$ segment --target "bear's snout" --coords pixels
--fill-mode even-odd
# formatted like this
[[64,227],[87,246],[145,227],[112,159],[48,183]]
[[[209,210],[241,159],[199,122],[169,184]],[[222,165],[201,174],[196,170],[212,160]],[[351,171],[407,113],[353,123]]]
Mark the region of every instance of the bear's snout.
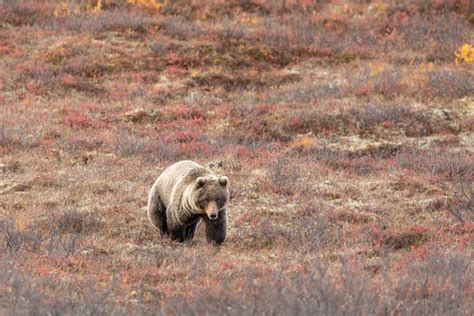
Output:
[[217,205],[215,201],[212,201],[208,203],[205,209],[205,211],[209,219],[213,220],[217,219],[218,215],[218,209]]

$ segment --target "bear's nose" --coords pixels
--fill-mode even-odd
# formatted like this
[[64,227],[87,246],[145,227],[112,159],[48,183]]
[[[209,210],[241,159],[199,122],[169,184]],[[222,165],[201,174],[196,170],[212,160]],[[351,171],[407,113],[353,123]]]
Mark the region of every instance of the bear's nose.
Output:
[[217,219],[218,215],[216,214],[210,214],[209,217],[211,220]]

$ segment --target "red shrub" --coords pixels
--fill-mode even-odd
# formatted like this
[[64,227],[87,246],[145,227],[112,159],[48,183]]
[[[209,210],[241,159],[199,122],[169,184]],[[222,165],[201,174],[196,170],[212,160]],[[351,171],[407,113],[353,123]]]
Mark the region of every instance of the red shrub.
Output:
[[178,67],[180,66],[176,66],[172,65],[174,66],[169,66],[163,71],[166,73],[172,75],[176,75],[180,76],[187,75],[189,72],[185,69]]
[[69,112],[63,116],[63,124],[69,127],[74,129],[77,128],[83,128],[91,126],[91,119],[86,116],[78,112],[72,111],[73,112]]
[[176,131],[175,133],[175,137],[178,142],[180,142],[184,143],[192,141],[194,138],[195,140],[195,136],[192,131],[186,130],[184,131]]
[[209,144],[204,142],[198,141],[193,141],[193,142],[181,144],[180,149],[181,153],[187,156],[205,156],[211,154],[213,151],[213,147]]
[[204,119],[201,117],[196,117],[189,120],[183,122],[183,126],[190,129],[198,129],[198,127],[201,131],[204,124]]
[[177,53],[171,52],[167,54],[167,61],[168,65],[174,65],[179,64],[179,63],[181,59],[180,57]]
[[50,138],[46,137],[41,137],[38,141],[38,146],[45,148],[46,151],[50,151],[52,147],[52,140]]
[[27,90],[32,94],[37,95],[45,95],[47,92],[43,85],[38,82],[34,80],[30,80],[26,85]]
[[200,108],[195,106],[191,106],[184,104],[177,104],[172,106],[172,107],[168,109],[170,117],[171,120],[186,119],[190,119],[205,118],[205,114],[203,110],[203,109]]
[[243,145],[228,145],[224,147],[224,152],[231,153],[229,154],[238,158],[246,158],[250,157],[251,153],[249,149],[245,146]]

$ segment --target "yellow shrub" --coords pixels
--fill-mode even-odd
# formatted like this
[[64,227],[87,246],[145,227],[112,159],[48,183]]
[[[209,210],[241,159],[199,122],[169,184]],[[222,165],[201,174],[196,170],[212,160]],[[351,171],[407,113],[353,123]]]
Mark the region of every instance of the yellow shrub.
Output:
[[473,47],[469,44],[465,44],[459,48],[455,53],[455,62],[458,63],[461,61],[468,63],[470,63],[474,62],[474,47]]
[[385,64],[381,62],[373,62],[369,64],[370,70],[370,77],[373,77],[387,70],[386,64]]
[[[88,0],[86,6],[87,9],[91,9],[93,11],[97,12],[101,10],[102,8],[102,0]],[[104,0],[106,1],[108,0]]]
[[159,10],[164,6],[167,4],[168,0],[164,0],[162,3],[157,0],[127,0],[127,4],[128,3],[135,5],[140,5],[146,7],[150,9]]
[[[159,10],[168,3],[168,0],[164,0],[160,1],[161,0],[121,0],[123,4],[124,3],[127,3],[133,5],[141,6],[154,10]],[[86,7],[96,12],[101,11],[104,3],[107,4],[112,1],[108,0],[88,0],[87,3]]]
[[302,137],[298,137],[292,141],[291,146],[294,149],[301,150],[313,147],[315,145],[315,141],[313,138],[306,136],[300,136]]
[[242,23],[250,26],[254,26],[256,25],[258,21],[256,16],[252,17],[251,17],[247,15],[243,15],[241,19]]

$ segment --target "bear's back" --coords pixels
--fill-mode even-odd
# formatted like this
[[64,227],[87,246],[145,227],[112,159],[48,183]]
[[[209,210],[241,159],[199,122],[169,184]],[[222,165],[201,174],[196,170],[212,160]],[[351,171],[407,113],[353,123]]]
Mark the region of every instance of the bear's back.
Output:
[[175,163],[168,167],[163,172],[158,178],[156,182],[157,188],[160,195],[165,205],[167,206],[169,205],[173,189],[178,181],[181,181],[181,185],[187,185],[198,177],[207,173],[207,169],[196,163],[192,161],[188,160],[184,160]]

